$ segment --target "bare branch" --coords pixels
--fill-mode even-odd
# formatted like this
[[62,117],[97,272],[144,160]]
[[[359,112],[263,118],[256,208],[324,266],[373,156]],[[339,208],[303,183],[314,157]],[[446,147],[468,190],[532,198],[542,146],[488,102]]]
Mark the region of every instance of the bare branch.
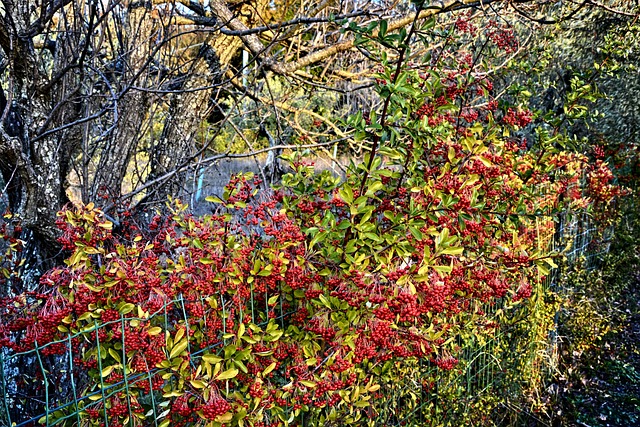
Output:
[[640,7],[636,5],[635,13],[628,12],[612,7],[606,5],[601,2],[594,0],[587,0],[588,3],[614,14],[626,16],[636,18],[640,16]]
[[[300,149],[317,148],[331,146],[343,139],[321,143],[296,145],[294,144],[286,144],[273,146],[247,153],[237,154],[224,153],[207,157],[198,161],[199,166],[204,165],[225,159],[236,159],[252,157],[269,152],[288,149],[295,150]],[[147,182],[138,188],[120,197],[120,201],[128,200],[140,193],[150,188],[169,180],[192,165],[194,159],[188,159],[179,166],[161,176]],[[107,212],[115,206],[113,204],[103,208]]]
[[[300,17],[287,21],[279,23],[251,28],[247,28],[246,30],[235,30],[223,28],[220,30],[222,34],[233,36],[245,36],[268,32],[272,32],[293,26],[304,24],[312,24],[338,22],[342,20],[358,17],[365,17],[372,16],[371,12],[367,11],[358,11],[353,13],[338,15],[331,17]],[[196,24],[201,25],[207,25],[211,18],[205,18],[197,16],[185,16]]]
[[[287,63],[277,62],[273,56],[262,60],[264,66],[278,74],[289,74],[299,69],[315,64],[339,53],[352,49],[354,45],[354,40],[348,40],[310,53],[295,61]],[[219,24],[223,25],[240,34],[243,41],[253,54],[257,56],[263,54],[265,47],[258,37],[241,21],[233,15],[225,3],[221,0],[214,0],[211,4],[221,20]],[[425,19],[443,13],[495,3],[510,3],[510,0],[485,0],[479,1],[449,0],[438,6],[428,6],[425,10],[421,11],[417,19]],[[417,18],[413,13],[389,22],[387,31],[393,31],[410,25]],[[371,37],[377,37],[377,30]]]

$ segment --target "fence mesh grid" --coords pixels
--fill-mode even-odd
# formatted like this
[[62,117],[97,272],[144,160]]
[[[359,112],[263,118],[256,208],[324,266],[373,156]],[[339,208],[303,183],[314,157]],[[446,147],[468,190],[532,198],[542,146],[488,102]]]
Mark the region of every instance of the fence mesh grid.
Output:
[[[414,367],[421,375],[413,380],[389,384],[385,388],[386,409],[378,414],[376,425],[414,425],[427,426],[446,425],[445,420],[455,425],[461,414],[467,413],[476,402],[486,398],[495,400],[496,413],[502,417],[496,424],[519,425],[522,416],[535,418],[534,414],[519,406],[509,398],[522,392],[544,376],[545,365],[549,365],[554,354],[553,332],[544,342],[532,340],[521,349],[507,331],[500,330],[490,340],[466,342],[458,338],[460,369],[454,372],[442,371],[427,361],[418,361]],[[35,425],[82,425],[80,411],[93,408],[101,410],[105,425],[109,425],[105,402],[111,397],[123,393],[127,398],[126,405],[131,414],[131,401],[128,396],[129,387],[144,382],[152,384],[159,369],[151,366],[145,374],[125,375],[119,383],[106,385],[102,382],[88,393],[80,394],[88,378],[75,375],[74,362],[81,356],[71,344],[75,338],[94,340],[98,352],[101,351],[100,330],[111,324],[119,322],[124,330],[128,322],[144,320],[133,316],[121,315],[120,319],[100,324],[94,319],[94,326],[74,335],[69,334],[66,339],[35,346],[34,350],[13,354],[6,349],[0,349],[0,384],[2,396],[0,406],[0,425],[23,427]],[[555,231],[539,237],[540,244],[551,245],[565,253],[567,262],[573,262],[579,257],[586,257],[588,266],[593,266],[597,257],[608,250],[607,245],[593,245],[594,228],[585,214],[562,217],[556,224]],[[536,310],[544,291],[555,286],[555,276],[550,275],[539,283],[529,302],[516,310],[520,316],[530,315]],[[158,405],[157,395],[152,392],[144,397],[151,408],[153,425],[157,427],[169,409]],[[153,316],[166,316],[166,310],[181,307],[185,322],[188,326],[184,301],[178,299],[169,302]],[[42,394],[38,397],[23,395],[22,386],[27,380],[37,382]],[[65,356],[48,356],[47,347],[64,346]],[[510,372],[531,372],[532,378],[515,378]],[[215,345],[192,353],[191,363]],[[501,308],[499,303],[485,306],[486,312],[494,312]],[[123,332],[121,357],[126,360],[127,348]],[[534,322],[529,325],[530,337],[539,335]],[[25,417],[24,414],[34,413],[35,408],[42,408],[42,413],[36,417]],[[24,378],[24,370],[17,367],[30,367],[31,378]],[[405,415],[399,419],[394,409],[401,406]],[[102,373],[101,357],[98,353],[96,368]],[[288,314],[281,311],[277,318],[281,323]],[[252,317],[258,309],[251,300]],[[521,353],[513,357],[515,350]]]

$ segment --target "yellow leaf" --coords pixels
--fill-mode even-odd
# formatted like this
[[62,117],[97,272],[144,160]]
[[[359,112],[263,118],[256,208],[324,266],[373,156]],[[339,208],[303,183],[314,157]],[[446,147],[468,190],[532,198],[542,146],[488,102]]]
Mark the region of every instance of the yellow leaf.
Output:
[[120,354],[114,349],[109,347],[108,352],[118,363],[122,363],[122,360]]
[[233,368],[228,370],[227,370],[220,373],[216,378],[216,380],[222,380],[231,379],[235,377],[236,377],[239,372],[238,369]]
[[116,365],[112,365],[102,369],[101,373],[101,377],[106,377],[114,370],[115,366]]
[[156,327],[149,328],[147,332],[149,334],[147,335],[154,336],[159,334],[162,332],[162,328],[156,326]]
[[185,338],[180,341],[174,345],[170,353],[169,358],[171,359],[179,355],[187,348],[188,344],[188,340]]
[[224,414],[217,417],[216,416],[216,421],[220,423],[225,423],[231,421],[233,417],[233,413],[229,412],[228,412]]
[[316,387],[317,384],[314,382],[305,380],[301,380],[300,383],[307,387],[312,388]]
[[219,362],[223,359],[222,358],[216,355],[210,354],[206,354],[202,356],[202,358],[203,360],[211,364],[214,364]]
[[276,362],[272,362],[263,372],[263,376],[266,376],[275,369],[276,365],[277,365]]
[[206,387],[207,385],[204,381],[200,380],[191,380],[190,383],[194,388],[198,389],[202,389]]
[[164,393],[163,396],[164,397],[168,398],[171,397],[178,397],[183,395],[184,393],[177,390],[172,390],[172,391]]
[[113,223],[109,221],[106,221],[106,222],[98,224],[99,227],[109,230],[112,230],[113,228]]
[[134,310],[135,309],[135,305],[131,303],[123,303],[119,309],[119,312],[122,314],[127,314]]
[[91,318],[91,313],[89,312],[85,312],[85,313],[80,316],[79,315],[78,321],[81,321],[86,320]]
[[238,338],[241,338],[244,334],[246,329],[244,323],[240,323],[240,325],[238,331]]
[[185,329],[181,328],[179,329],[178,329],[174,338],[174,343],[177,343],[183,337],[185,333]]

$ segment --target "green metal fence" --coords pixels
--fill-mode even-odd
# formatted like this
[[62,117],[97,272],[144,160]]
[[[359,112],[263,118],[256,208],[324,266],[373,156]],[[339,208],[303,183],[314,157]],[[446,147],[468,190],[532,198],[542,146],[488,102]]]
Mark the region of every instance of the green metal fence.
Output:
[[[419,375],[409,381],[381,384],[385,401],[375,418],[375,424],[380,426],[545,425],[545,419],[535,413],[535,393],[539,391],[554,364],[555,346],[553,331],[548,330],[554,319],[536,317],[547,312],[553,302],[556,278],[551,275],[538,283],[531,298],[514,307],[506,308],[506,301],[487,305],[484,312],[496,316],[500,310],[504,324],[493,336],[457,338],[460,349],[458,370],[443,371],[427,361],[407,361],[389,365],[389,369],[411,369]],[[107,323],[94,322],[94,326],[74,335],[69,334],[66,339],[39,345],[33,350],[21,353],[13,353],[0,348],[0,425],[22,427],[40,425],[84,425],[79,411],[95,408],[102,412],[105,425],[109,425],[105,402],[113,395],[127,391],[134,385],[142,382],[153,383],[158,370],[152,366],[145,374],[126,375],[116,384],[97,384],[87,393],[88,378],[74,369],[75,360],[82,356],[72,344],[75,337],[93,341],[100,352],[100,330],[110,324],[120,322],[123,327],[137,317],[121,315],[120,319]],[[573,241],[566,257],[570,262],[581,255],[592,260],[599,253],[606,251],[606,246],[594,247],[591,243],[592,230],[587,216],[581,215],[559,221],[555,235],[540,236],[541,242],[560,248]],[[161,403],[161,395],[150,392],[141,398],[153,416],[155,427],[159,425],[168,408]],[[167,303],[154,316],[167,316],[167,309],[178,313],[180,306],[186,322],[185,301],[178,299]],[[65,348],[65,356],[50,356],[47,348],[56,346]],[[207,348],[191,353],[192,360],[197,360]],[[277,319],[282,323],[288,314],[280,309]],[[103,370],[98,356],[96,369]],[[126,355],[124,332],[122,351]],[[307,425],[314,425],[312,420],[307,420]]]

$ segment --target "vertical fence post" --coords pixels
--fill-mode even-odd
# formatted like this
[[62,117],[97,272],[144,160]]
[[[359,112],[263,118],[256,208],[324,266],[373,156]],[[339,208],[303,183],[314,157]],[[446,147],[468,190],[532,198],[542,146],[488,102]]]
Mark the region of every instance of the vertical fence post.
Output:
[[46,426],[49,426],[49,385],[48,380],[42,359],[41,357],[37,340],[35,340],[34,343],[35,347],[35,351],[37,358],[43,377],[44,384],[45,390],[45,418]]
[[156,411],[156,404],[154,395],[152,375],[151,372],[146,356],[143,353],[143,357],[145,364],[145,365],[147,372],[147,378],[149,382],[149,393],[153,410],[154,415],[153,419],[155,427],[158,427],[158,421]]
[[127,354],[126,350],[125,327],[125,319],[123,314],[120,314],[121,318],[120,320],[122,332],[121,338],[122,348],[122,361],[123,379],[125,390],[126,395],[127,407],[129,415],[129,425],[133,427],[133,417],[131,409],[131,400],[130,395],[128,378],[127,371]]
[[78,404],[78,397],[74,377],[73,351],[71,333],[69,332],[67,336],[68,338],[69,360],[69,372],[72,389],[73,393],[74,401],[74,405],[77,424],[79,427],[81,424],[80,416],[79,414],[80,410]]
[[[187,350],[191,356],[190,338],[189,318],[186,312],[186,307],[182,292],[179,295],[179,299],[181,303],[182,312],[185,323],[185,332],[187,343]],[[189,361],[192,368],[195,370],[196,368],[192,357],[189,357]]]
[[99,328],[96,320],[94,317],[94,327],[93,331],[94,331],[96,338],[97,358],[99,375],[100,377],[100,389],[102,398],[104,419],[105,419],[105,426],[109,426],[107,410],[106,405],[106,398],[104,388],[104,383],[102,375],[102,361],[100,345],[99,334]]

